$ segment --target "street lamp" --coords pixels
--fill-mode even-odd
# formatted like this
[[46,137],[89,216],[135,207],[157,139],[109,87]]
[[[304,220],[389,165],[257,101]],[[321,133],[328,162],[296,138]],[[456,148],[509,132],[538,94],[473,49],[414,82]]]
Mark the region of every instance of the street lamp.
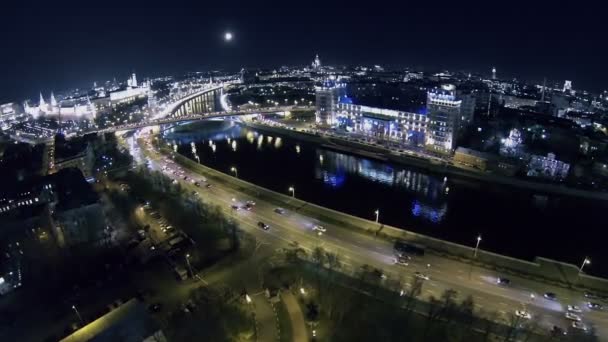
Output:
[[292,186],[290,186],[288,190],[291,192],[293,198],[295,198],[295,188]]
[[583,271],[584,266],[591,263],[590,259],[587,257],[585,257],[583,262],[579,270],[579,274],[580,273]]
[[379,221],[379,209],[375,210],[374,212],[376,216],[375,222],[378,223]]
[[84,322],[83,320],[82,317],[79,312],[75,306],[76,305],[72,305],[72,308],[75,312],[81,323],[82,325]]
[[481,235],[479,235],[476,240],[477,240],[474,252],[474,256],[476,259],[477,255],[477,254],[480,242],[482,238],[481,239]]
[[236,167],[232,166],[230,170],[234,173],[236,178],[238,178],[238,172]]
[[190,262],[190,255],[189,253],[185,255],[186,262],[191,275],[193,276],[194,274],[192,270],[192,268]]

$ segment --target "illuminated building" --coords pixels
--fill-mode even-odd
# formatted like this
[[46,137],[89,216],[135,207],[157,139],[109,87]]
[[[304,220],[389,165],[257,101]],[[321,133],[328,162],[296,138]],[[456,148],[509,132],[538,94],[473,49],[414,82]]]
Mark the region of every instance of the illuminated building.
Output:
[[564,83],[563,90],[564,93],[570,93],[572,89],[572,81],[568,80],[567,79]]
[[426,132],[428,119],[426,115],[403,111],[389,109],[377,108],[368,106],[353,104],[346,98],[337,105],[337,117],[338,121],[344,124],[347,129],[366,134],[382,140],[390,140],[404,142],[409,142],[415,144],[422,143]]
[[316,96],[316,122],[321,125],[325,125],[330,126],[336,124],[336,110],[339,102],[345,91],[345,85],[330,81],[326,81],[320,86],[315,86]]
[[428,118],[426,139],[425,144],[428,149],[439,152],[446,153],[450,153],[454,148],[455,139],[460,125],[461,109],[462,100],[457,100],[453,90],[444,87],[443,89],[435,89],[427,93],[427,102]]
[[110,93],[110,101],[112,105],[123,103],[128,103],[138,99],[147,97],[150,91],[150,86],[149,82],[143,82],[142,84],[138,84],[135,72],[127,81],[127,88],[122,90],[114,91]]
[[5,130],[9,128],[14,124],[23,121],[24,117],[23,112],[20,107],[15,103],[8,103],[0,105],[0,130]]
[[315,58],[311,64],[313,70],[317,70],[321,68],[321,62],[319,58],[318,53],[315,57]]
[[570,166],[569,164],[559,160],[555,159],[555,154],[551,153],[548,153],[547,157],[538,155],[532,155],[529,162],[527,175],[532,177],[536,177],[560,180],[562,180],[566,178],[568,174]]
[[58,102],[55,97],[53,92],[50,93],[50,102],[46,102],[41,92],[38,106],[30,106],[27,100],[24,104],[24,111],[36,118],[42,116],[46,117],[57,116],[61,116],[65,118],[72,119],[84,118],[91,119],[96,115],[96,106],[93,104],[88,96],[76,99],[65,100]]

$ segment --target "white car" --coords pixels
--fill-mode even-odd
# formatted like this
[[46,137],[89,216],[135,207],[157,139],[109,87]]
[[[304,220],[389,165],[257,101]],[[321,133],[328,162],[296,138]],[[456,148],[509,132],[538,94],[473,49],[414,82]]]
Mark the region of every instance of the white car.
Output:
[[524,310],[516,310],[515,312],[516,316],[520,317],[521,318],[527,319],[531,319],[531,314],[528,312]]
[[568,305],[567,307],[567,311],[575,313],[582,313],[582,309],[581,311],[580,307],[573,305]]
[[580,323],[581,319],[580,316],[577,315],[573,313],[569,312],[568,311],[565,315],[565,316],[567,319],[575,321],[579,321]]
[[573,322],[572,323],[572,327],[575,329],[586,331],[587,329],[588,328],[584,324],[579,321],[575,321]]
[[429,276],[426,275],[420,272],[415,272],[415,274],[414,275],[419,278],[424,280],[428,280],[430,279]]
[[318,225],[314,225],[313,227],[313,231],[316,231],[324,233],[326,232],[326,228],[325,228],[322,226]]

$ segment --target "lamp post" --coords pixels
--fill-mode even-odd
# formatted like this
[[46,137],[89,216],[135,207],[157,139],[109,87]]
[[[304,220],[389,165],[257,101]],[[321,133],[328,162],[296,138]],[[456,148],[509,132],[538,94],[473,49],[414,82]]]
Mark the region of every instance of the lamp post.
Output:
[[477,255],[477,254],[479,247],[480,242],[482,238],[481,239],[481,235],[479,235],[476,240],[477,240],[474,252],[474,256],[476,259]]
[[378,223],[379,221],[379,209],[375,210],[374,212],[376,216],[375,222]]
[[236,178],[238,178],[238,171],[236,167],[232,166],[230,170],[234,173]]
[[185,255],[186,262],[191,275],[194,276],[190,262],[190,255],[189,253]]
[[81,323],[82,324],[84,324],[84,322],[82,318],[82,317],[79,312],[75,306],[76,305],[72,305],[72,308],[75,312]]
[[291,192],[293,198],[295,198],[295,188],[292,186],[290,186],[288,190]]
[[591,263],[590,259],[587,257],[585,257],[582,264],[581,263],[581,267],[579,268],[579,272],[580,274],[583,270],[584,266]]

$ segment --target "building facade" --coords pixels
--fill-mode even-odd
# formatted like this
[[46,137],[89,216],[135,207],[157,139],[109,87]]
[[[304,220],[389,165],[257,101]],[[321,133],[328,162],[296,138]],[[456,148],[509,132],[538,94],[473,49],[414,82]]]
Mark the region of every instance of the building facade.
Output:
[[453,91],[442,89],[437,89],[428,92],[427,106],[428,114],[427,134],[425,144],[428,149],[436,152],[449,153],[453,151],[456,138],[459,129],[461,116],[461,100],[457,100]]
[[323,126],[331,126],[336,124],[336,117],[337,107],[340,100],[344,95],[346,85],[333,82],[324,82],[323,85],[315,87],[316,95],[316,123]]

